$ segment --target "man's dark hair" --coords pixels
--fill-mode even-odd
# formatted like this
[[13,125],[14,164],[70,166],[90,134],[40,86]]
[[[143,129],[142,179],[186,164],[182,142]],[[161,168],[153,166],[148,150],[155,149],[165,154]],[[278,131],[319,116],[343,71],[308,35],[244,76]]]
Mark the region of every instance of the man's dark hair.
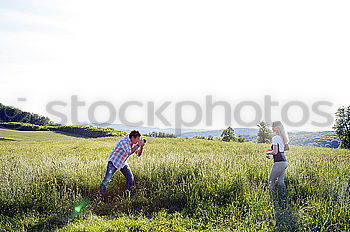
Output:
[[136,130],[132,130],[129,135],[130,140],[132,137],[137,138],[135,137],[140,137],[141,136],[140,132]]

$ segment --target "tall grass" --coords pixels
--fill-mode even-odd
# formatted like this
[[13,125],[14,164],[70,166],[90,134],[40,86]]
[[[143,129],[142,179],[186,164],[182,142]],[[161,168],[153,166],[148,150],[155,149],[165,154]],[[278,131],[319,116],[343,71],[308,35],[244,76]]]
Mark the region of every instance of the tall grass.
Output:
[[[276,192],[271,194],[266,185],[272,163],[264,157],[264,151],[270,145],[247,143],[231,143],[183,138],[169,139],[148,138],[144,153],[141,157],[131,156],[128,161],[136,180],[135,196],[131,199],[124,195],[125,181],[121,173],[117,172],[108,186],[106,203],[99,203],[97,199],[100,184],[105,172],[108,154],[113,148],[118,138],[108,138],[90,139],[76,138],[67,140],[56,137],[52,140],[12,142],[0,140],[0,227],[4,230],[23,231],[58,230],[65,231],[295,231],[345,231],[350,229],[349,196],[350,170],[350,151],[309,147],[292,147],[287,156],[289,163],[286,176],[287,192],[283,198]],[[84,202],[84,209],[80,212],[74,212],[74,207]]]

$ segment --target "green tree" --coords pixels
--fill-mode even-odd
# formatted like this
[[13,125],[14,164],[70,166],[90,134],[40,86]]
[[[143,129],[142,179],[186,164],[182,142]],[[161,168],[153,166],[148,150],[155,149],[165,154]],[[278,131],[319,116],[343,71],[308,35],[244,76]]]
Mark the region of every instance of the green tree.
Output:
[[222,135],[221,133],[222,141],[230,142],[230,141],[235,139],[234,129],[230,127],[226,128],[228,129],[223,130]]
[[350,148],[350,106],[344,107],[340,107],[336,113],[336,117],[335,124],[333,128],[335,131],[339,140],[339,148],[343,148],[348,149]]
[[237,141],[241,143],[245,142],[246,138],[241,135],[238,135],[237,140]]
[[257,143],[271,143],[272,137],[272,133],[270,129],[269,128],[269,124],[263,121],[256,125],[259,127],[257,134]]
[[17,108],[9,106],[6,106],[0,103],[0,122],[18,122],[34,124],[38,125],[43,126],[53,125],[54,123],[50,121],[51,120],[47,117],[42,116],[32,113],[23,111]]

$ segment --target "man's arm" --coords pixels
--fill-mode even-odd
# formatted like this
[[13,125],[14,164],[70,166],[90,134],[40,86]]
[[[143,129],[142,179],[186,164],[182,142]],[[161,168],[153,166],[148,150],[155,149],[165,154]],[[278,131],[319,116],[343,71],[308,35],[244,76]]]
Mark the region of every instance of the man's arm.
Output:
[[141,147],[134,153],[138,156],[141,156],[143,151],[143,146],[139,146]]
[[139,147],[139,144],[136,144],[133,148],[132,146],[131,153],[131,154],[135,152]]
[[[142,148],[144,146],[144,142],[141,140],[140,139],[136,145],[132,147],[131,152],[131,154],[137,151],[140,146]],[[142,150],[141,151],[142,153]]]

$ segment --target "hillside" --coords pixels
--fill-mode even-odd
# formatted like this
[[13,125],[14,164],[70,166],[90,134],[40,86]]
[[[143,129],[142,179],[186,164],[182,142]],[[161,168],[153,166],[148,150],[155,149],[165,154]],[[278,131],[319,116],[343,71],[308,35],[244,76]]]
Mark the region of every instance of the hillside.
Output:
[[[333,148],[338,148],[339,145],[338,140],[334,131],[305,132],[301,131],[288,132],[291,140],[291,145],[304,146],[326,147]],[[92,124],[93,126],[104,127],[111,127],[118,130],[122,131],[127,132],[131,131],[132,129],[136,129],[145,134],[153,132],[161,132],[173,134],[175,133],[175,130],[171,128],[163,129],[155,127],[134,127],[118,124]],[[183,131],[179,137],[187,137],[202,136],[207,137],[209,136],[220,137],[223,130],[206,130],[192,129],[188,129]],[[241,135],[246,138],[245,142],[256,142],[256,137],[258,129],[252,128],[234,128],[235,134],[237,135]]]
[[[180,137],[193,137],[197,135],[202,136],[209,137],[207,136],[211,135],[215,137],[220,137],[223,130],[194,130],[196,131],[182,133]],[[237,135],[241,135],[249,137],[254,136],[256,136],[258,130],[253,128],[234,128],[235,134]]]
[[63,134],[68,134],[79,137],[92,138],[104,137],[113,136],[120,136],[128,134],[121,131],[114,130],[113,128],[101,128],[89,126],[41,126],[33,124],[17,122],[0,122],[0,129],[6,129],[22,131],[50,131]]
[[291,150],[286,154],[289,161],[286,178],[287,192],[285,198],[271,193],[266,185],[272,163],[264,156],[267,144],[242,143],[201,140],[189,138],[162,139],[149,137],[142,157],[131,156],[128,161],[136,180],[135,196],[129,199],[124,193],[125,185],[124,177],[117,171],[107,189],[107,203],[98,202],[97,193],[106,168],[107,158],[119,137],[108,137],[93,139],[75,137],[44,131],[25,132],[0,129],[0,137],[8,139],[0,140],[0,229],[5,231],[170,231],[347,231],[350,227],[350,198],[349,194],[350,172],[350,150],[291,146]]
[[290,138],[291,142],[290,145],[307,146],[325,147],[334,148],[338,148],[339,144],[339,141],[334,131],[321,131],[319,132],[299,132],[289,133]]
[[[290,138],[290,145],[305,146],[325,147],[334,148],[338,148],[339,144],[338,139],[334,131],[321,131],[317,132],[292,132],[288,133]],[[245,142],[252,142],[256,143],[256,139],[257,129],[247,128],[235,128],[235,135],[241,135],[246,138]],[[215,137],[220,137],[223,130],[211,130],[207,131],[191,132],[184,133],[179,137],[193,137],[197,135],[207,137],[211,135]]]
[[[174,134],[176,133],[174,128],[162,128],[156,127],[136,126],[132,126],[121,124],[116,124],[98,123],[92,123],[88,124],[81,125],[83,126],[90,126],[108,128],[113,128],[113,129],[125,132],[129,132],[134,129],[138,130],[141,134],[148,134],[154,132],[160,132],[170,134]],[[201,130],[187,129],[183,129],[182,132],[184,133],[196,131],[203,131]]]

